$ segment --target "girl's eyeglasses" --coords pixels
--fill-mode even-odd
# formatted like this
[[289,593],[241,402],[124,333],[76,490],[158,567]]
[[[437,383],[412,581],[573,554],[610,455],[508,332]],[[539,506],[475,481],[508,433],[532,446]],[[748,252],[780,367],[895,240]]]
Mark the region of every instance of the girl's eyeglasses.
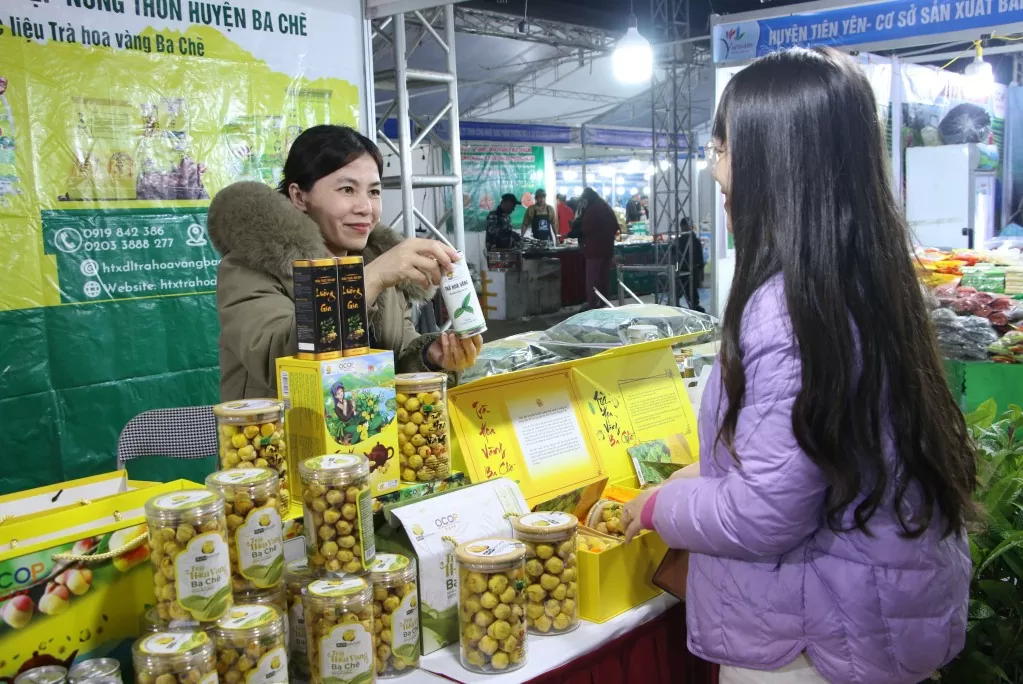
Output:
[[705,157],[709,169],[713,170],[717,165],[726,152],[727,149],[714,143],[710,143],[705,146]]

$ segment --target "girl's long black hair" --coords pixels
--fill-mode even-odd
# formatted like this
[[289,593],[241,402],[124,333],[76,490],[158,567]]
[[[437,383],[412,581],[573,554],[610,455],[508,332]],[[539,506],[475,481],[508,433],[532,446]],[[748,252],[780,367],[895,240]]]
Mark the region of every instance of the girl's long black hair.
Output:
[[[906,537],[920,536],[938,515],[944,534],[958,533],[973,516],[972,492],[976,475],[975,457],[963,416],[947,388],[934,333],[915,274],[907,225],[892,192],[882,130],[871,86],[857,64],[837,51],[796,49],[765,56],[734,76],[726,87],[714,121],[713,136],[725,147],[731,167],[730,210],[736,253],[735,275],[724,315],[721,360],[726,407],[719,437],[735,458],[734,438],[746,384],[739,338],[743,312],[753,293],[775,274],[782,274],[786,302],[802,362],[802,384],[793,408],[792,425],[797,442],[828,480],[827,521],[832,530],[857,529],[869,533],[868,522],[881,504],[891,501]],[[892,439],[897,459],[894,473],[885,464],[884,445]],[[850,507],[853,521],[842,524]]]

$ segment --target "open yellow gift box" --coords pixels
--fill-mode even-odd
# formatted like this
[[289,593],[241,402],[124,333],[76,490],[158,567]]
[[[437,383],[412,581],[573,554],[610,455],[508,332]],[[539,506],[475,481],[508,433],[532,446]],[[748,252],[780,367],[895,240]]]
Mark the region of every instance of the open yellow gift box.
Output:
[[[453,432],[453,467],[465,471],[473,483],[504,477],[517,482],[528,504],[535,509],[572,511],[584,525],[588,509],[602,497],[626,503],[640,492],[630,448],[653,443],[670,452],[673,462],[691,463],[699,453],[696,420],[671,347],[689,341],[686,336],[618,348],[593,357],[486,378],[449,391],[449,403]],[[629,544],[619,543],[602,552],[580,551],[580,613],[584,619],[595,622],[605,621],[661,593],[651,580],[668,548],[656,533],[645,533]]]

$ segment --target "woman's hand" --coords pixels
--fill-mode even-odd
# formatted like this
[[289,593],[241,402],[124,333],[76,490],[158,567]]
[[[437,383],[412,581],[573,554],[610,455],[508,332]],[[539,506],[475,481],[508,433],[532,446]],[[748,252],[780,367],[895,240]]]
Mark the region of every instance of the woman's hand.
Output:
[[654,487],[642,491],[639,495],[632,500],[624,504],[623,510],[622,521],[625,531],[625,538],[626,544],[630,542],[643,530],[641,521],[643,508],[648,500],[654,495],[658,488]]
[[367,303],[371,305],[382,291],[403,281],[409,281],[427,289],[439,285],[443,276],[451,270],[451,264],[459,259],[458,252],[436,240],[416,238],[407,238],[365,266],[366,292]]
[[482,337],[478,335],[461,340],[455,333],[449,331],[441,334],[439,338],[433,342],[427,351],[427,358],[432,366],[447,371],[457,372],[468,368],[474,365],[482,346]]
[[[636,498],[624,505],[623,512],[623,524],[625,528],[626,540],[627,544],[643,530],[641,521],[643,509],[649,499],[658,489],[660,485],[642,491]],[[669,481],[678,479],[695,478],[700,476],[699,462],[695,462],[676,471],[670,476]]]

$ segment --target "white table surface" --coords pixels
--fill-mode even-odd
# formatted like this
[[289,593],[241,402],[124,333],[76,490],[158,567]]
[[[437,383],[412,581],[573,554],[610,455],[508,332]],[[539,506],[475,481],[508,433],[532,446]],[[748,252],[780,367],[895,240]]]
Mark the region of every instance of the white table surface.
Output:
[[[577,629],[567,634],[555,636],[541,636],[529,635],[527,662],[525,666],[515,671],[500,675],[483,675],[470,672],[462,667],[459,660],[458,645],[456,644],[421,658],[420,669],[393,681],[397,684],[433,684],[437,682],[452,681],[468,684],[480,683],[493,684],[519,684],[548,673],[616,639],[662,614],[679,601],[668,594],[663,594],[602,624],[582,621]],[[679,638],[684,642],[684,633]]]

